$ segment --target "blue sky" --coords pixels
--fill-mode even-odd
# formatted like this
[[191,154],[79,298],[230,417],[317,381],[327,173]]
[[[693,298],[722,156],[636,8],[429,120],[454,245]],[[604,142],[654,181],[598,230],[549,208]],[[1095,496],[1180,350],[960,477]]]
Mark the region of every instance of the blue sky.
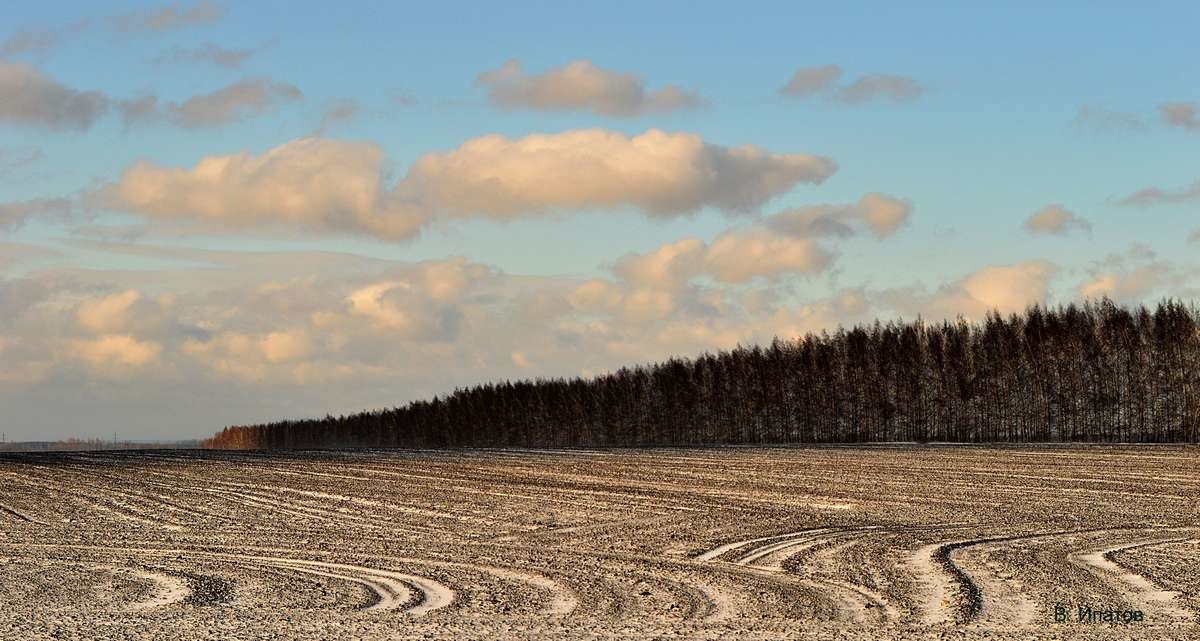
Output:
[[[78,435],[78,415],[103,414],[97,434],[128,424],[133,437],[203,434],[228,422],[392,404],[492,377],[590,374],[617,366],[879,317],[942,317],[1105,295],[1127,302],[1191,296],[1195,265],[1189,234],[1200,226],[1197,103],[1200,8],[1193,3],[1009,3],[987,7],[974,3],[521,3],[357,4],[351,9],[306,2],[215,3],[10,2],[0,41],[0,154],[0,221],[0,350],[0,402],[16,405],[11,431],[27,437]],[[838,170],[819,180],[797,176],[733,214],[712,198],[663,216],[639,193],[672,188],[612,179],[593,200],[539,194],[557,181],[607,180],[549,160],[507,169],[515,176],[541,170],[521,211],[470,210],[471,176],[442,177],[436,197],[413,167],[436,153],[466,163],[471,142],[495,134],[516,142],[543,133],[565,154],[580,150],[571,132],[598,130],[630,141],[654,129],[697,138],[721,151],[751,145],[764,153],[832,159]],[[188,203],[165,195],[152,202],[96,196],[132,183],[126,172],[140,160],[160,177],[194,171],[204,157],[262,157],[276,148],[292,159],[334,157],[333,145],[287,146],[311,138],[340,146],[336,162],[298,183],[273,174],[271,197],[293,190],[304,219],[238,205],[236,180],[268,180],[259,174],[231,178],[220,214],[196,204],[226,187],[206,182]],[[696,100],[616,118],[577,95],[574,108],[528,95],[506,103],[475,78],[519,60],[528,91],[574,62],[587,61],[596,80],[634,73],[647,95],[671,85]],[[364,177],[345,167],[375,150],[381,159],[361,169],[383,182],[368,218],[415,215],[422,221],[412,233],[374,233],[326,208],[353,197],[304,190],[322,176]],[[106,110],[82,126],[34,113],[21,73],[68,92],[98,91]],[[187,102],[251,82],[272,96],[257,104],[223,102],[232,115],[217,122],[186,122]],[[779,237],[774,215],[821,210],[858,230],[843,236]],[[807,95],[780,94],[794,73],[837,64],[841,76]],[[917,89],[898,100],[880,91],[850,102],[846,88],[872,73]],[[852,205],[873,192],[905,205],[892,226],[873,223]],[[161,399],[187,396],[194,407],[172,425],[132,395],[135,388]],[[453,294],[419,270],[460,260]],[[31,390],[70,409],[37,418],[24,400]],[[291,292],[278,307],[253,309],[265,285]],[[233,389],[260,391],[216,413],[209,402]],[[237,65],[193,59],[199,51],[242,53]],[[155,98],[147,115],[123,117],[129,100]],[[321,129],[322,118],[336,105],[353,105],[352,114]],[[1122,201],[1152,187],[1182,195]],[[730,265],[729,251],[746,252],[740,268]],[[578,288],[595,284],[586,306]],[[636,271],[654,260],[666,271]],[[295,349],[275,352],[286,334]],[[89,325],[88,310],[110,316]],[[719,180],[752,180],[741,172]]]

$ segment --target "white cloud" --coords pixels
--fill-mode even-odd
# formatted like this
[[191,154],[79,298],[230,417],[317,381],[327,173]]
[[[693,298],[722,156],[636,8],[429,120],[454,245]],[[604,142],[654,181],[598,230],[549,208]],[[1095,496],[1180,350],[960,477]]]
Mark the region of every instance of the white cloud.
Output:
[[827,268],[833,257],[811,239],[799,239],[775,235],[767,231],[755,229],[745,232],[728,232],[714,239],[704,257],[706,270],[714,279],[726,283],[743,283],[756,278],[774,279],[787,274],[815,274]]
[[751,211],[800,183],[820,183],[836,171],[836,164],[828,158],[799,154],[775,154],[754,146],[724,147],[707,143],[694,134],[672,134],[652,129],[636,137],[596,128],[553,134],[537,134],[514,140],[496,134],[475,139],[450,152],[426,154],[416,162],[397,190],[456,216],[482,216],[503,219],[543,212],[634,207],[652,215],[667,216],[690,213],[709,206],[729,211]]
[[672,85],[653,91],[647,91],[641,78],[635,74],[605,70],[586,60],[578,60],[561,67],[538,74],[528,74],[518,60],[512,60],[498,68],[480,74],[475,81],[476,86],[487,88],[492,103],[507,109],[562,110],[591,111],[604,116],[623,118],[695,108],[705,103],[696,93]]
[[115,372],[114,368],[139,368],[147,366],[157,360],[162,350],[161,345],[148,341],[140,341],[128,335],[107,335],[92,339],[74,341],[74,350],[79,357],[97,370],[104,372]]
[[[461,258],[407,264],[318,252],[214,252],[130,245],[128,250],[145,257],[176,256],[187,265],[163,271],[136,272],[56,269],[0,281],[0,394],[6,399],[33,392],[50,394],[61,403],[17,404],[8,432],[50,418],[70,424],[87,418],[99,430],[142,418],[145,397],[192,399],[172,406],[173,420],[144,429],[160,436],[207,433],[221,424],[347,411],[396,404],[483,381],[525,376],[565,376],[754,343],[902,313],[934,320],[962,313],[976,318],[992,306],[1013,312],[1034,301],[1044,301],[1055,268],[1040,261],[988,267],[932,291],[874,292],[845,288],[817,298],[796,296],[782,276],[821,268],[808,250],[814,239],[772,236],[755,227],[726,234],[709,243],[688,240],[617,261],[609,279],[516,276]],[[1124,265],[1105,265],[1111,272],[1144,265],[1132,254]]]
[[256,156],[245,154],[206,157],[191,169],[165,168],[143,161],[126,170],[118,181],[104,190],[102,201],[111,208],[160,219],[190,219],[237,229],[255,225],[288,225],[316,231],[339,231],[390,239],[410,238],[435,215],[505,219],[556,212],[634,208],[653,216],[682,215],[710,207],[732,212],[752,211],[800,183],[820,183],[837,169],[832,159],[800,154],[774,154],[753,146],[724,147],[704,142],[699,136],[652,131],[636,136],[596,129],[530,136],[515,140],[493,135],[468,141],[456,150],[423,155],[392,189],[385,184],[386,167],[381,150],[373,144],[303,138]]
[[369,320],[374,327],[395,338],[409,340],[444,341],[451,340],[457,335],[463,312],[457,305],[435,298],[440,294],[407,279],[374,283],[352,291],[346,299],[349,314]]
[[309,230],[350,232],[392,239],[405,238],[413,235],[425,220],[419,212],[394,202],[384,183],[386,169],[381,149],[372,144],[315,139],[302,139],[276,148],[256,157],[249,154],[205,157],[192,169],[163,168],[143,161],[127,169],[118,181],[103,192],[103,201],[111,207],[158,219],[192,219],[229,228],[243,228],[261,225],[287,225]]
[[665,244],[646,254],[633,254],[627,255],[618,260],[613,271],[623,280],[631,283],[662,288],[670,288],[682,286],[705,270],[705,256],[708,250],[707,244],[698,239],[690,238],[671,243]]
[[1004,313],[1020,312],[1031,303],[1044,303],[1047,297],[1050,279],[1056,274],[1057,268],[1045,261],[1028,261],[1012,265],[989,267],[981,270],[969,276],[960,283],[961,290],[985,309],[994,309]]
[[141,298],[141,294],[133,289],[94,299],[84,301],[79,307],[76,314],[80,326],[92,332],[99,333],[113,333],[127,330],[132,316],[134,306]]
[[1032,303],[1044,304],[1049,296],[1050,284],[1059,271],[1056,265],[1042,260],[1033,260],[1014,264],[990,266],[978,270],[961,279],[941,285],[935,292],[930,293],[918,288],[886,290],[878,294],[879,299],[909,318],[919,316],[929,319],[951,319],[959,315],[979,321],[988,311],[997,310],[1002,314],[1019,313]]
[[580,311],[587,313],[595,313],[607,311],[618,308],[623,298],[623,293],[619,287],[609,281],[597,279],[593,279],[579,285],[568,295],[567,299],[571,306]]
[[[758,278],[773,280],[789,274],[816,274],[828,268],[833,256],[811,239],[780,236],[760,228],[725,232],[708,244],[696,239],[687,239],[663,245],[647,254],[628,254],[614,264],[613,271],[621,280],[635,287],[651,288],[657,291],[677,289],[688,285],[694,278],[707,277],[724,284],[742,284]],[[589,291],[577,291],[575,296],[585,301],[608,298],[610,294],[588,283]]]

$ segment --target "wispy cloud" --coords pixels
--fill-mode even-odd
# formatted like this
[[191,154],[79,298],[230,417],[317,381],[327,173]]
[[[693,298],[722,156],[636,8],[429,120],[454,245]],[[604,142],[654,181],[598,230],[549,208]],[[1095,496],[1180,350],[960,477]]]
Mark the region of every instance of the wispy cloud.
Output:
[[0,230],[11,230],[22,226],[31,218],[53,219],[62,220],[70,217],[76,210],[76,200],[69,198],[42,198],[15,202],[0,203]]
[[212,43],[207,43],[201,46],[192,48],[184,48],[176,47],[164,52],[152,60],[156,64],[206,63],[229,69],[239,69],[248,58],[256,53],[258,49],[227,49]]
[[886,101],[896,103],[913,102],[925,94],[929,89],[912,78],[907,76],[875,73],[863,75],[844,85],[837,84],[845,72],[838,64],[799,68],[784,86],[779,88],[778,93],[786,98],[801,99],[824,96],[845,104],[856,104]]
[[1175,189],[1156,187],[1148,187],[1117,200],[1118,204],[1126,206],[1137,206],[1141,207],[1166,204],[1180,204],[1200,200],[1200,180],[1189,186]]
[[114,27],[120,31],[132,33],[156,33],[195,26],[213,24],[223,17],[224,9],[210,0],[199,0],[189,5],[182,2],[175,2],[170,5],[134,11],[114,16],[111,20]]
[[0,56],[14,56],[26,54],[45,54],[57,48],[66,40],[90,28],[94,22],[90,19],[83,18],[61,28],[27,28],[18,30],[8,37],[0,46]]
[[40,148],[5,149],[0,147],[0,177],[21,169],[33,164],[43,159],[45,155]]
[[319,124],[313,135],[320,136],[325,135],[330,129],[338,125],[354,121],[360,116],[362,109],[358,101],[350,98],[331,101],[324,109]]
[[839,65],[831,64],[822,66],[802,68],[797,70],[786,84],[778,90],[781,95],[798,98],[807,97],[820,94],[831,90],[843,73],[843,69]]
[[1083,105],[1079,109],[1072,123],[1077,127],[1100,132],[1127,131],[1141,131],[1147,128],[1146,122],[1140,117],[1132,113],[1112,110],[1096,105]]
[[209,93],[193,96],[181,102],[163,102],[156,96],[151,95],[119,102],[118,107],[126,126],[156,122],[164,119],[181,127],[193,129],[220,127],[255,117],[267,112],[276,107],[303,99],[303,93],[293,85],[274,81],[268,78],[253,78],[240,81]]

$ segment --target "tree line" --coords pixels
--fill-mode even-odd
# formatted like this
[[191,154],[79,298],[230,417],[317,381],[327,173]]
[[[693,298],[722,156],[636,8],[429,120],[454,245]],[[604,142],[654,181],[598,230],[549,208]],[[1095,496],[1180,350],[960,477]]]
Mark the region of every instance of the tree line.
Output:
[[1054,307],[1031,306],[1021,314],[990,313],[981,321],[881,322],[722,352],[628,368],[594,378],[544,379],[488,383],[399,407],[343,416],[228,427],[201,445],[212,448],[267,449],[354,447],[449,448],[468,447],[584,447],[792,443],[856,443],[902,441],[989,442],[1197,442],[1200,438],[1200,314],[1194,306],[1167,299],[1153,308],[1120,306],[1106,300]]

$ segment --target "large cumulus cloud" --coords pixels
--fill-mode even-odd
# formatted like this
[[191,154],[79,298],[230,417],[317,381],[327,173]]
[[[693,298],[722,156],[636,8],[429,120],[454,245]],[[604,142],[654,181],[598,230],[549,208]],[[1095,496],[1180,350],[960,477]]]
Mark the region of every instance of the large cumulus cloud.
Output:
[[751,145],[728,147],[707,143],[697,135],[650,130],[636,137],[596,128],[510,139],[496,134],[474,139],[451,151],[430,153],[417,159],[402,179],[388,186],[382,150],[370,143],[301,138],[256,156],[246,153],[206,157],[191,168],[166,167],[144,161],[126,170],[119,180],[105,190],[104,201],[109,207],[154,218],[184,218],[233,227],[280,224],[318,230],[336,230],[388,239],[409,238],[433,217],[506,219],[568,211],[636,209],[652,216],[678,216],[710,207],[729,212],[750,212],[801,183],[821,183],[837,170],[831,159],[813,155],[773,153]]

